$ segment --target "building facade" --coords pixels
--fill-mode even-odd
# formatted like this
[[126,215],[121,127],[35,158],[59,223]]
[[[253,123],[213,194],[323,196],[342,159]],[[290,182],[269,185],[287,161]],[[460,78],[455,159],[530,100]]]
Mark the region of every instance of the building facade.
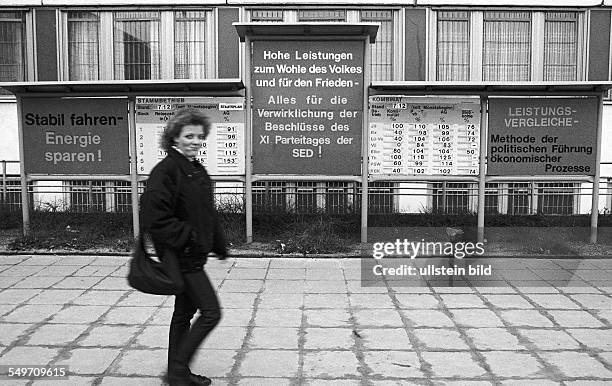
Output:
[[[376,42],[370,46],[372,82],[405,81],[488,82],[562,82],[611,80],[611,45],[612,1],[569,0],[549,1],[465,1],[417,0],[406,2],[374,0],[345,2],[287,1],[150,1],[21,1],[0,2],[0,82],[151,80],[193,80],[242,78],[244,69],[245,45],[239,41],[233,22],[297,23],[302,22],[366,22],[379,24]],[[577,214],[590,212],[589,186],[575,182],[534,180],[487,184],[485,210],[492,214]],[[447,181],[441,178],[439,182],[404,182],[380,181],[371,183],[369,211],[373,213],[432,211],[446,213],[463,213],[476,211],[477,184]],[[319,210],[334,214],[359,210],[360,185],[355,182],[333,181],[278,181],[256,181],[253,186],[254,211],[286,210],[308,213]],[[60,197],[72,208],[118,211],[129,210],[129,184],[109,181],[66,181],[39,185],[37,203],[50,205],[48,197]],[[18,161],[17,109],[14,97],[5,91],[0,104],[0,130],[5,141],[0,144],[0,160]],[[604,103],[601,173],[604,192],[600,201],[600,212],[612,208],[612,100]],[[18,181],[6,181],[4,195],[17,198]],[[19,173],[18,163],[8,163],[6,169],[8,175]],[[219,183],[219,191],[235,189],[236,185]]]

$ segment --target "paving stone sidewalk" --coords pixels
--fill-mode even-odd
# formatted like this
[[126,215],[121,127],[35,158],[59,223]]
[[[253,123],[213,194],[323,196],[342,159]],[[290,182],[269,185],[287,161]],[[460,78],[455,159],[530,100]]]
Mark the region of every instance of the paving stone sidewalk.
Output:
[[[421,281],[418,285],[406,286],[390,277],[379,286],[363,286],[360,259],[322,259],[238,258],[221,261],[211,259],[205,270],[217,285],[224,312],[222,322],[200,349],[191,369],[212,376],[216,385],[612,385],[612,260],[496,259],[494,285]],[[166,359],[168,325],[172,310],[172,297],[144,295],[129,288],[125,279],[128,257],[64,256],[0,256],[0,365],[69,365],[69,380],[0,380],[1,385],[161,385]]]

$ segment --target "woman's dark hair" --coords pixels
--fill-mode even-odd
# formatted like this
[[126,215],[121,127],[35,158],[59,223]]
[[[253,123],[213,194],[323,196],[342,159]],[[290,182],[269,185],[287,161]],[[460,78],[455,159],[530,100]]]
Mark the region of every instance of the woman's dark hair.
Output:
[[169,120],[164,130],[161,140],[161,147],[167,151],[175,144],[175,138],[179,136],[184,126],[191,125],[201,125],[203,128],[204,136],[207,137],[210,130],[210,124],[206,115],[197,109],[191,108],[185,108],[177,111],[176,115],[173,118]]

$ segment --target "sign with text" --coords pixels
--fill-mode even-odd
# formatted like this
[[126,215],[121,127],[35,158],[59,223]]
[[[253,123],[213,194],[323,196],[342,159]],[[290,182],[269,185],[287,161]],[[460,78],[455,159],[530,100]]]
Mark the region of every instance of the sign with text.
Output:
[[361,157],[364,73],[364,40],[324,41],[256,41],[252,43],[251,83],[253,96],[252,106],[253,152],[253,174],[302,174],[357,175],[361,174]]
[[528,99],[506,98],[490,98],[489,104],[488,164],[487,175],[595,175],[598,103],[596,98],[532,98]]
[[34,98],[22,98],[22,122],[25,171],[29,174],[129,174],[129,143],[127,99],[94,98],[88,99]]
[[209,135],[202,145],[196,157],[207,169],[208,173],[212,175],[243,175],[245,171],[245,119],[244,98],[240,97],[136,97],[136,131],[138,174],[149,174],[152,168],[167,155],[160,145],[160,140],[167,122],[175,115],[177,110],[187,107],[198,109],[207,115],[211,126]]
[[476,99],[440,98],[413,98],[395,95],[378,95],[369,97],[369,175],[478,175],[480,126],[480,102]]

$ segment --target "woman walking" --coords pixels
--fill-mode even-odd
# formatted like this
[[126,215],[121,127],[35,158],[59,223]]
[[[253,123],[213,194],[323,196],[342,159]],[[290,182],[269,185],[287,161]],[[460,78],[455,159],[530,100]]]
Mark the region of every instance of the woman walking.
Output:
[[[167,152],[167,156],[152,169],[141,203],[142,207],[141,217],[143,231],[151,235],[158,255],[162,259],[176,256],[185,285],[184,291],[176,296],[169,334],[168,363],[168,382],[171,386],[196,385],[211,385],[211,380],[205,376],[192,373],[189,366],[196,349],[221,319],[220,305],[214,289],[203,268],[209,252],[213,252],[221,259],[225,259],[227,253],[224,236],[215,211],[211,179],[204,168],[195,158],[210,130],[209,121],[203,113],[194,109],[181,109],[168,123],[162,136],[162,146]],[[200,315],[190,327],[190,321],[199,308]]]

